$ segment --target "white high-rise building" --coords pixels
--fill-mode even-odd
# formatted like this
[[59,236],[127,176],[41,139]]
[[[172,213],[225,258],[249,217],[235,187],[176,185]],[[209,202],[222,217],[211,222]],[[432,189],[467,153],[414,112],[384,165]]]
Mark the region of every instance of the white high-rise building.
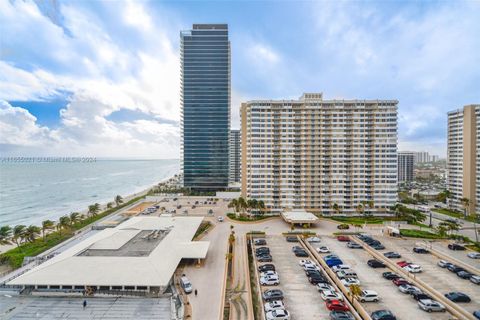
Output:
[[421,151],[423,152],[414,152],[414,162],[417,163],[424,163],[429,162],[431,161],[429,153],[425,151]]
[[241,156],[240,139],[240,130],[230,130],[230,134],[229,157],[229,183],[236,183],[240,182],[240,172],[241,174],[240,165]]
[[415,158],[414,152],[398,152],[398,182],[413,181],[414,177],[414,156]]
[[273,213],[291,209],[302,209],[317,213],[353,213],[360,212],[385,213],[397,200],[397,100],[324,100],[321,93],[304,94],[299,100],[257,100],[243,103],[241,109],[242,161],[242,196],[262,200]]
[[[480,195],[480,177],[478,174],[480,171],[480,104],[475,105],[468,105],[463,108],[448,113],[448,134],[447,157],[447,187],[451,194],[451,198],[448,201],[450,207],[460,210],[468,209],[468,213],[480,212]],[[462,199],[468,199],[469,204],[467,209]]]

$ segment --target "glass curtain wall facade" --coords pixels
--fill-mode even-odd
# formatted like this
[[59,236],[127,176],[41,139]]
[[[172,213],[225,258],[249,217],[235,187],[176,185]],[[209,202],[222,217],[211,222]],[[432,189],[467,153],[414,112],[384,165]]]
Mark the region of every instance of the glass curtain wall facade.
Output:
[[180,32],[181,44],[181,98],[182,166],[184,187],[198,191],[212,191],[225,189],[228,185],[229,175],[229,144],[230,122],[230,44],[228,36],[228,24],[194,24],[192,30]]

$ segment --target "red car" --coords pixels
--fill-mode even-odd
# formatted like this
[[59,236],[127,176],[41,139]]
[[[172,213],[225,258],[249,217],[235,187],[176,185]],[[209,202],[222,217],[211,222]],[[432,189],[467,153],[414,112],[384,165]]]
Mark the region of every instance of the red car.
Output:
[[403,268],[404,267],[408,265],[412,264],[412,263],[404,261],[399,261],[401,262],[397,262],[397,265]]
[[349,309],[347,305],[343,302],[338,300],[327,300],[326,302],[326,306],[328,310],[333,311],[348,311]]
[[398,278],[391,281],[397,286],[404,285],[402,284],[407,284],[411,285],[412,284],[403,278]]
[[337,240],[342,242],[346,242],[350,241],[350,238],[347,236],[339,236],[338,235]]

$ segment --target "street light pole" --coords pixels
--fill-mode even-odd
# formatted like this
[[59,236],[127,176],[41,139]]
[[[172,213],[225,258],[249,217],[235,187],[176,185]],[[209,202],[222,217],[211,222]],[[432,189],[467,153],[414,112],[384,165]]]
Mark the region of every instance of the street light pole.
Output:
[[430,215],[429,227],[432,228],[432,212],[430,209],[429,213]]

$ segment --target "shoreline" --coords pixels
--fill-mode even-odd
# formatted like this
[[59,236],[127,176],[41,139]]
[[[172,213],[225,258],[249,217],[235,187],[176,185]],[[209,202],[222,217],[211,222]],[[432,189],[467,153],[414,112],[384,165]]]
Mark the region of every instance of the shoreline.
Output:
[[[138,192],[126,195],[124,198],[122,195],[123,203],[127,202],[136,197],[144,196],[154,187],[161,183],[163,183],[173,179],[174,177],[180,173],[179,171],[171,176],[167,177],[148,187]],[[0,254],[4,253],[8,251],[17,247],[15,243],[11,243],[13,244],[8,244],[0,245]],[[105,203],[100,203],[100,212],[107,210],[107,206],[108,202],[113,202],[109,201]],[[75,211],[82,215],[87,215],[89,209],[85,209],[80,211]],[[69,215],[70,212],[61,215],[56,219],[51,221],[57,222],[59,218],[65,215]],[[111,213],[115,214],[117,210]],[[33,224],[41,227],[41,225]],[[11,225],[12,229],[15,225]]]

